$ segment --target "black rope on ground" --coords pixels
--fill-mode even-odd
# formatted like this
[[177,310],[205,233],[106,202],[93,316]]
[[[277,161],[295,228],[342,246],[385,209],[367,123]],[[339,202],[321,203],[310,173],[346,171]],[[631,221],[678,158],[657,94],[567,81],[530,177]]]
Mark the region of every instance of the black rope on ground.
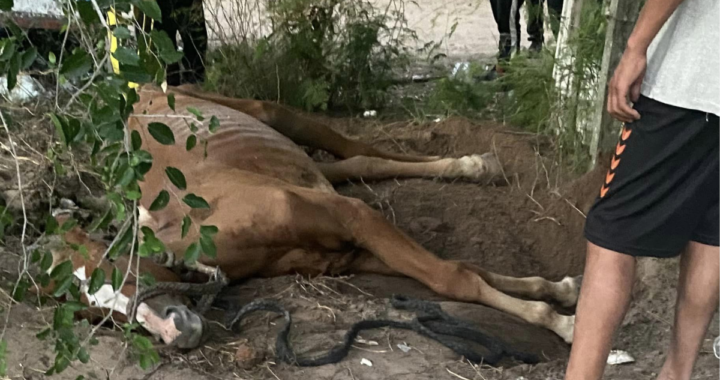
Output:
[[[342,342],[329,350],[326,354],[310,358],[297,358],[290,345],[289,336],[292,319],[291,314],[276,301],[260,299],[250,302],[237,312],[229,319],[226,327],[230,329],[250,313],[257,311],[268,311],[281,314],[285,320],[276,338],[276,355],[279,360],[302,367],[310,367],[337,363],[346,357],[359,332],[364,330],[388,327],[415,331],[438,342],[471,361],[477,363],[497,364],[503,357],[508,356],[529,364],[538,363],[538,358],[534,355],[513,350],[500,340],[488,336],[472,327],[468,322],[451,317],[435,303],[395,295],[391,300],[391,305],[397,309],[424,313],[409,322],[403,322],[388,320],[364,320],[353,325],[346,333]],[[471,343],[479,344],[485,347],[490,353],[483,355],[472,349]],[[458,339],[467,341],[458,343]]]
[[[360,331],[385,327],[410,330],[437,341],[462,356],[475,363],[497,364],[503,357],[508,356],[529,364],[536,364],[539,360],[535,355],[516,351],[500,340],[489,336],[476,329],[468,322],[452,317],[443,311],[437,303],[408,298],[403,296],[393,296],[390,303],[395,309],[417,312],[416,318],[409,322],[404,322],[389,320],[364,320],[353,325],[346,333],[342,342],[323,355],[311,358],[297,358],[290,345],[289,336],[292,320],[291,314],[276,301],[260,299],[250,302],[232,316],[226,325],[229,330],[246,316],[255,311],[267,311],[282,314],[284,321],[276,340],[276,352],[278,359],[290,364],[306,367],[337,363],[346,357]],[[128,315],[134,318],[137,306],[146,300],[164,294],[174,294],[200,298],[194,310],[201,316],[208,310],[217,296],[227,283],[224,278],[201,284],[194,283],[161,282],[139,291],[128,303]],[[482,354],[473,349],[471,345],[481,345],[489,352]],[[202,317],[205,328],[206,321]]]
[[149,287],[141,289],[130,300],[127,307],[127,314],[130,320],[134,320],[138,305],[147,300],[154,297],[165,294],[171,294],[188,296],[193,297],[201,297],[193,311],[201,315],[208,311],[216,297],[228,283],[224,280],[201,283],[159,282]]

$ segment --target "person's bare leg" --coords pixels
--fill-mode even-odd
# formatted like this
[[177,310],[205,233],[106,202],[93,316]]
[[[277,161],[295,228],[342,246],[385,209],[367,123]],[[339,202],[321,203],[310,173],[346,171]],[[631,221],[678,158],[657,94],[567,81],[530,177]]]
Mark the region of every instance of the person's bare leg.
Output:
[[622,321],[629,305],[635,274],[636,262],[634,257],[605,249],[588,242],[588,249],[583,281],[577,308],[574,335],[569,364],[565,376],[565,380],[596,380],[601,379],[603,374],[615,332]]
[[702,342],[712,318],[717,310],[720,284],[720,248],[691,242],[681,259],[677,301],[676,306],[675,322],[669,351],[664,365],[657,379],[664,380],[686,380],[690,378]]

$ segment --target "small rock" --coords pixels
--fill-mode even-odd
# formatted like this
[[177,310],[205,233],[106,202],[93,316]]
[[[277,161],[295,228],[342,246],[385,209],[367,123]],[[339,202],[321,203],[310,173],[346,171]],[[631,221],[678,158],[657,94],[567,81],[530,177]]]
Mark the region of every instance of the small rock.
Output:
[[370,367],[374,366],[373,365],[373,363],[369,360],[365,358],[362,358],[360,364],[363,365]]

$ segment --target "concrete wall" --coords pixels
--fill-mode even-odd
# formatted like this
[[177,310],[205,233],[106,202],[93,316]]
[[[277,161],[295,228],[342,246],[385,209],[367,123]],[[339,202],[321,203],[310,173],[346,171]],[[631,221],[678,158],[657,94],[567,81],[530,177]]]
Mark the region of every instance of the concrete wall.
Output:
[[61,16],[62,12],[55,0],[14,0],[14,4],[13,11],[20,12],[24,12],[34,14],[46,15]]

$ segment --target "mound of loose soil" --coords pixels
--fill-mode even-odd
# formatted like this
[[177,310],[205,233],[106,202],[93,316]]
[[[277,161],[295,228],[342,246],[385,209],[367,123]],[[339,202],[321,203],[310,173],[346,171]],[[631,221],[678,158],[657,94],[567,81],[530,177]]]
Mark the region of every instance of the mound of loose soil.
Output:
[[338,188],[342,194],[360,198],[384,213],[386,217],[431,251],[444,258],[468,260],[492,271],[515,276],[542,275],[552,279],[581,274],[584,256],[584,243],[581,232],[584,222],[583,210],[575,208],[578,196],[594,199],[596,188],[588,195],[581,186],[576,194],[561,187],[565,176],[544,154],[549,145],[544,139],[534,135],[511,131],[504,127],[491,124],[476,125],[465,119],[452,119],[428,125],[402,124],[378,126],[374,130],[358,131],[362,127],[347,125],[344,132],[359,137],[385,149],[455,157],[475,153],[496,152],[504,166],[503,186],[486,186],[458,181],[454,183],[419,179],[347,184]]

